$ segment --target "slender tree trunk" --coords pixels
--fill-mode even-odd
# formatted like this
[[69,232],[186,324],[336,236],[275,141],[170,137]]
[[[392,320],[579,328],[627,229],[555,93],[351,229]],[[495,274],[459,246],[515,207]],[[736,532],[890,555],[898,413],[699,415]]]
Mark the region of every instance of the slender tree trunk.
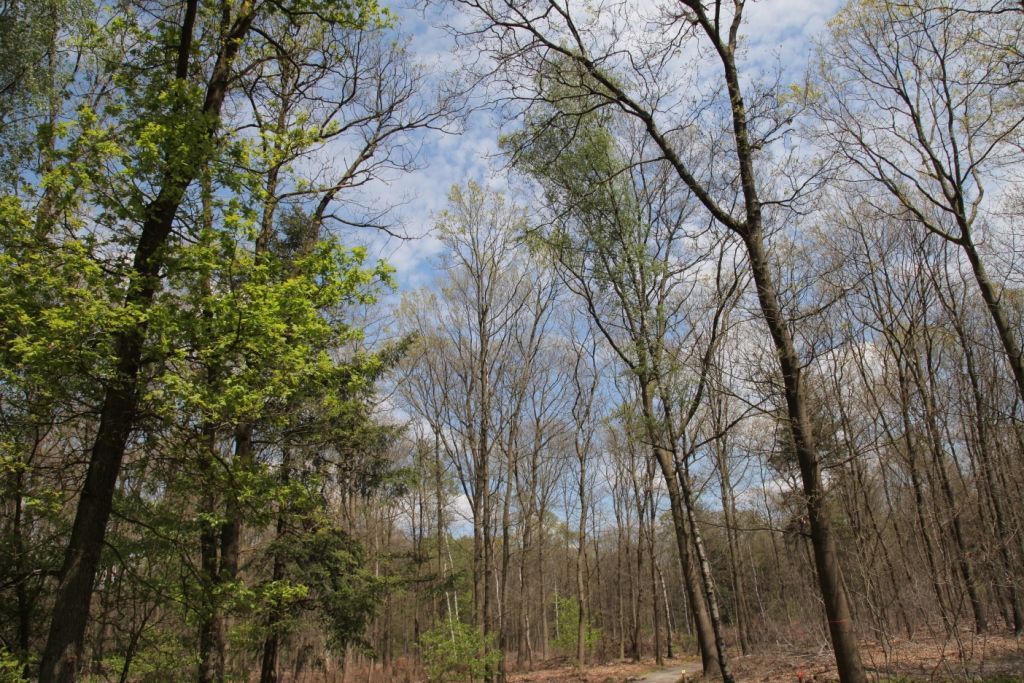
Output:
[[635,582],[632,567],[630,571],[630,584],[633,600],[631,613],[632,619],[632,657],[634,662],[639,662],[642,657],[641,628],[642,616],[643,588],[642,560],[643,556],[642,542],[638,542],[636,547]]
[[[260,683],[277,683],[278,677],[280,642],[280,633],[277,623],[283,615],[273,611],[268,615],[266,626],[268,630],[268,634],[264,641],[262,657]],[[285,448],[282,455],[280,477],[281,485],[286,488],[291,480],[291,449]],[[274,552],[272,572],[271,577],[273,581],[278,582],[284,579],[284,559],[279,548]],[[286,510],[283,506],[278,512],[276,532],[276,541],[281,544],[286,532]]]
[[719,664],[716,654],[714,632],[708,613],[707,603],[700,586],[700,580],[691,554],[692,542],[686,508],[687,502],[680,489],[673,454],[668,450],[657,445],[662,441],[654,428],[656,418],[652,394],[652,382],[641,383],[642,405],[649,438],[653,446],[654,456],[659,465],[666,485],[687,597],[692,613],[705,677],[719,672]]
[[[220,581],[220,570],[218,538],[218,530],[209,524],[204,524],[200,534],[200,557],[204,598],[204,609],[199,628],[199,660],[198,679],[199,683],[213,683],[224,679],[224,663],[223,658],[225,635],[225,626],[221,610],[217,602],[219,598],[215,589]],[[208,427],[204,447],[210,450],[210,455],[203,467],[204,475],[212,468],[212,452],[215,447],[215,431]],[[215,510],[217,502],[214,494],[210,493],[206,497],[204,508],[208,510]]]
[[974,619],[976,633],[981,634],[987,630],[987,616],[981,600],[963,529],[962,519],[949,476],[942,450],[942,437],[938,424],[937,407],[929,384],[922,373],[927,372],[929,377],[934,377],[934,369],[929,358],[927,369],[922,370],[915,361],[911,368],[919,391],[924,403],[924,418],[929,447],[939,485],[947,510],[953,531],[952,538],[956,551],[956,564],[967,592]]
[[739,560],[738,542],[736,528],[736,513],[727,455],[724,442],[725,438],[721,437],[715,441],[719,461],[720,489],[729,557],[729,574],[731,587],[734,597],[734,606],[737,628],[742,654],[747,655],[750,651],[746,595]]
[[577,538],[578,544],[576,562],[576,582],[578,609],[577,639],[576,646],[576,657],[578,665],[581,669],[585,665],[587,620],[587,597],[585,572],[586,568],[586,526],[587,516],[585,468],[585,461],[581,455],[580,464],[580,475],[578,491],[580,508],[580,517]]
[[689,481],[689,475],[686,468],[680,468],[678,472],[680,487],[684,497],[687,516],[701,582],[708,607],[709,618],[713,634],[720,672],[725,683],[732,683],[734,679],[729,668],[727,659],[721,620],[713,575],[694,512],[692,500],[692,492]]
[[[499,589],[499,649],[501,654],[500,673],[502,680],[506,677],[507,663],[505,659],[505,653],[509,648],[511,640],[510,635],[510,620],[508,616],[509,607],[508,588],[508,579],[511,562],[511,544],[510,539],[511,521],[512,477],[512,466],[510,462],[506,471],[507,480],[502,510],[502,540],[501,565]],[[514,457],[510,453],[509,458]]]
[[24,516],[24,478],[25,468],[20,467],[15,470],[13,480],[14,514],[12,526],[12,531],[14,550],[14,568],[17,579],[15,586],[17,608],[17,632],[18,654],[28,660],[31,637],[31,616],[32,606],[27,585],[27,570],[25,533],[23,528]]
[[660,610],[658,596],[656,557],[655,528],[657,512],[654,505],[653,488],[653,468],[649,462],[648,474],[645,484],[645,495],[647,499],[648,519],[647,541],[649,561],[649,569],[652,601],[651,602],[653,627],[653,641],[655,660],[659,666],[663,664],[662,652],[660,647],[661,635]]
[[1016,585],[1012,578],[1017,568],[1009,554],[1009,540],[1011,536],[1003,506],[1002,496],[998,492],[995,473],[995,464],[991,455],[993,449],[989,433],[985,402],[978,374],[971,342],[961,324],[954,322],[962,346],[975,410],[975,429],[977,436],[978,467],[982,473],[981,488],[992,510],[997,538],[995,539],[1003,566],[1003,572],[1009,579],[1006,583],[1006,591],[1012,616],[1012,626],[1015,634],[1019,636],[1024,632],[1024,613]]
[[623,584],[625,545],[623,537],[624,535],[622,519],[621,503],[618,496],[613,492],[615,499],[613,503],[616,520],[617,541],[616,564],[616,591],[618,634],[618,658],[621,660],[625,659],[625,636],[626,632],[625,615],[625,601],[623,591]]
[[663,600],[666,630],[666,657],[670,660],[674,658],[673,641],[673,627],[670,603],[664,576],[659,566],[655,565],[657,574],[660,583]]
[[[533,663],[532,652],[529,630],[530,630],[529,610],[531,602],[530,598],[532,586],[529,580],[529,570],[528,565],[529,553],[532,543],[532,536],[531,511],[533,507],[531,492],[523,513],[523,528],[521,540],[521,552],[519,560],[519,572],[521,592],[519,614],[519,630],[517,664],[521,666],[525,660],[531,668]],[[520,491],[520,500],[522,505],[522,496]]]

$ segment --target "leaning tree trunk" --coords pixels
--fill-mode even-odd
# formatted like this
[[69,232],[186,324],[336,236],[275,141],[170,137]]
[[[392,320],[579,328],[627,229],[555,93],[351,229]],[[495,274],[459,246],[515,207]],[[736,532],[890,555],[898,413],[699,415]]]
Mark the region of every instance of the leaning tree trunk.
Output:
[[734,679],[730,670],[726,656],[722,624],[713,575],[694,512],[693,496],[689,481],[689,474],[685,467],[677,469],[682,493],[685,501],[685,507],[702,588],[708,606],[709,618],[713,634],[720,672],[724,683],[733,683]]
[[[139,395],[138,377],[143,366],[143,349],[147,328],[144,316],[141,321],[116,334],[113,346],[116,356],[115,373],[106,388],[83,490],[80,496],[56,591],[49,633],[41,661],[39,679],[43,683],[72,683],[78,675],[93,588],[118,477],[130,434],[134,425]],[[179,161],[167,162],[176,168],[166,173],[157,196],[146,208],[133,260],[130,282],[125,297],[125,308],[145,311],[150,307],[156,292],[164,260],[162,251],[171,233],[174,219],[187,189],[205,163],[205,154],[197,154],[196,162],[183,173]],[[206,146],[215,135],[231,75],[232,65],[253,18],[251,0],[245,0],[222,43],[208,83],[203,106],[195,117],[203,122],[198,144]],[[189,0],[184,16],[175,71],[175,79],[187,81],[193,33],[199,0]]]
[[685,499],[680,489],[673,455],[670,451],[658,445],[661,441],[654,427],[656,417],[653,402],[651,382],[641,385],[642,407],[649,438],[653,446],[654,456],[659,465],[666,484],[685,588],[693,619],[702,661],[704,675],[709,676],[719,671],[719,664],[716,656],[714,632],[708,613],[707,603],[700,588],[700,581],[691,553],[692,541],[689,530]]
[[969,261],[983,300],[994,324],[1015,381],[1019,396],[1024,400],[1024,354],[1013,327],[1008,319],[998,293],[988,274],[967,225],[961,225],[961,231],[964,236],[961,242],[961,246]]
[[[775,289],[763,243],[763,232],[759,220],[748,226],[743,237],[747,251],[761,309],[778,355],[783,381],[790,431],[800,469],[819,585],[824,604],[841,683],[862,683],[867,681],[861,660],[850,609],[844,588],[821,476],[821,468],[801,374],[801,365]],[[751,171],[750,182],[754,179]]]
[[674,529],[680,556],[680,562],[687,598],[692,614],[705,677],[713,675],[718,671],[718,662],[716,657],[714,634],[708,613],[706,601],[700,589],[700,582],[691,552],[691,542],[683,497],[674,473],[671,455],[664,449],[656,448],[656,455],[663,471],[668,470],[665,478],[670,504]]

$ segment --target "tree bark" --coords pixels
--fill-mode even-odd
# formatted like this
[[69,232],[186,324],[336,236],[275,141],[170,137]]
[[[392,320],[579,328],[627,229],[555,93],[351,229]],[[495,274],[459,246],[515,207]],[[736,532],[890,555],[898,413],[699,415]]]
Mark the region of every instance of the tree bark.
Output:
[[692,613],[705,677],[719,672],[719,663],[716,655],[714,631],[709,617],[706,599],[701,589],[700,579],[691,553],[692,543],[687,512],[688,502],[680,489],[673,452],[659,445],[663,440],[654,427],[656,419],[652,393],[653,383],[649,381],[641,381],[642,407],[650,441],[653,445],[653,455],[659,465],[666,484],[686,594]]
[[[144,320],[117,334],[115,338],[116,370],[105,391],[96,437],[92,447],[85,482],[78,504],[56,591],[49,633],[41,661],[39,678],[42,683],[70,683],[76,679],[81,665],[82,648],[95,577],[103,546],[117,480],[138,407],[138,377],[143,365],[142,354],[147,327]],[[188,175],[166,173],[156,198],[146,208],[132,264],[132,277],[125,296],[125,308],[145,311],[153,300],[164,261],[161,251],[170,235],[175,215],[188,187],[203,165],[200,159]],[[228,34],[224,38],[208,83],[206,95],[199,117],[208,119],[199,144],[206,144],[215,134],[235,57],[253,19],[251,0],[245,0]],[[186,81],[198,0],[189,0],[183,20],[175,77]]]

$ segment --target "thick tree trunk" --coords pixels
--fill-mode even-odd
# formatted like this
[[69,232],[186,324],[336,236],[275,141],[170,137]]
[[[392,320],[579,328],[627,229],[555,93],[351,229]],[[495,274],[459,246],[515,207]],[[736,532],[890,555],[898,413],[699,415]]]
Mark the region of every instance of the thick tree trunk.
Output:
[[[129,435],[133,424],[137,401],[137,377],[140,369],[144,330],[136,328],[120,334],[116,344],[117,370],[106,391],[97,436],[92,449],[84,487],[80,496],[70,538],[56,591],[50,630],[40,669],[40,682],[70,683],[79,677],[84,636],[96,573],[99,563],[117,480]],[[170,232],[170,224],[177,205],[176,200],[171,208],[162,212],[165,221],[148,221],[144,227],[134,266],[143,282],[132,285],[127,304],[145,308],[153,298],[156,285],[150,279],[155,278],[158,267],[154,254]]]
[[203,615],[199,629],[199,666],[198,679],[199,683],[214,683],[224,679],[224,665],[223,658],[225,635],[225,624],[220,609],[214,604],[217,598],[213,589],[220,582],[218,555],[218,535],[214,528],[204,528],[200,535],[200,548],[205,596],[208,606]]
[[1004,310],[998,293],[989,276],[971,235],[968,230],[962,230],[964,237],[961,245],[969,261],[983,300],[992,319],[1003,347],[1015,381],[1019,396],[1024,400],[1024,354],[1013,327],[1010,323]]
[[801,374],[801,365],[773,283],[767,258],[764,250],[762,229],[759,223],[749,226],[743,235],[761,309],[767,324],[778,356],[784,387],[790,431],[799,465],[809,520],[816,569],[841,683],[862,683],[866,680],[847,597],[843,587],[836,547],[826,504],[820,464]]
[[[142,352],[147,329],[145,322],[140,322],[115,336],[116,371],[105,391],[99,422],[83,489],[78,504],[56,591],[48,639],[41,659],[39,680],[43,683],[70,683],[76,679],[81,665],[82,648],[95,577],[103,546],[117,480],[129,437],[133,427],[138,400],[138,376],[143,365]],[[167,174],[155,199],[146,209],[133,261],[133,277],[125,297],[125,308],[145,311],[153,302],[163,261],[161,252],[170,234],[175,216],[187,188],[204,164],[196,163],[191,175]],[[232,63],[251,22],[251,0],[245,0],[229,35],[225,36],[210,78],[202,110],[196,115],[210,119],[200,137],[205,141],[214,135],[229,82]],[[184,16],[175,77],[186,81],[198,0],[189,0]]]

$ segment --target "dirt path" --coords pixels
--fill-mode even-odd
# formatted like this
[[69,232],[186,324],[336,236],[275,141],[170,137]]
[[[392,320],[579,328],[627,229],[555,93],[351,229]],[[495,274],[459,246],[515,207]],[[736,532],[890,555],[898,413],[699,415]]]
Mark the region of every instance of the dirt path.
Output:
[[635,679],[640,683],[679,683],[685,676],[690,677],[698,677],[701,672],[701,667],[700,662],[674,666],[650,673],[641,678]]

